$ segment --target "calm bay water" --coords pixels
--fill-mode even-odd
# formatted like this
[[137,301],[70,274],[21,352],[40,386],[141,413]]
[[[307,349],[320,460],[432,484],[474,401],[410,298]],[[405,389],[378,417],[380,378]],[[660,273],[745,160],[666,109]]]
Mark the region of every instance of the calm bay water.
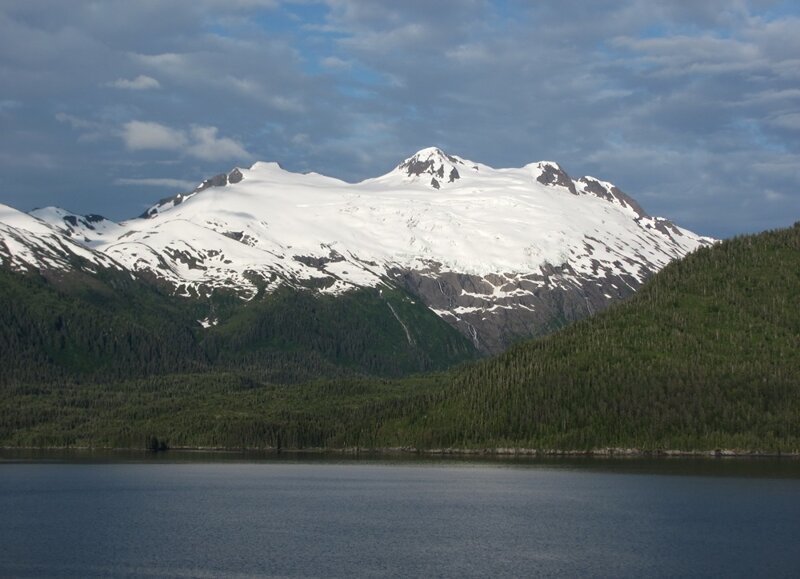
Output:
[[87,461],[30,461],[6,454],[0,461],[0,576],[41,577],[248,577],[347,577],[370,576],[471,577],[556,575],[637,576],[800,576],[800,461],[640,460],[511,461],[254,459],[233,455],[183,455],[168,453],[149,460],[138,454],[110,460],[94,455]]

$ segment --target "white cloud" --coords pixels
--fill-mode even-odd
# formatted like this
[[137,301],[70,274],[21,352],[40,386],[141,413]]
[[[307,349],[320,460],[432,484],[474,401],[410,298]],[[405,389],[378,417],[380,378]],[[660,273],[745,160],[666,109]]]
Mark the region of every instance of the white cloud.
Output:
[[238,78],[229,76],[224,80],[228,86],[234,88],[241,93],[258,100],[278,111],[292,113],[300,113],[305,111],[305,107],[302,103],[300,97],[288,97],[276,94],[270,94],[270,90],[264,83],[246,78]]
[[305,108],[299,100],[278,95],[274,95],[267,98],[267,103],[275,109],[282,112],[291,113],[299,113],[304,112]]
[[800,89],[794,88],[788,89],[770,89],[745,95],[741,103],[751,105],[761,105],[765,104],[769,105],[780,104],[787,101],[791,103],[800,98]]
[[142,90],[157,89],[161,86],[158,80],[152,77],[144,75],[140,75],[133,79],[127,79],[121,78],[111,82],[107,83],[107,86],[120,89],[133,90]]
[[309,135],[304,133],[299,133],[292,136],[290,140],[293,144],[298,145],[307,145],[310,140]]
[[264,88],[262,84],[252,79],[235,77],[230,75],[225,78],[228,85],[242,93],[248,95],[258,95],[264,92]]
[[119,178],[114,181],[114,185],[135,186],[162,187],[166,188],[186,190],[192,190],[197,186],[196,182],[187,180],[168,178]]
[[190,132],[190,136],[192,143],[187,150],[187,154],[202,160],[237,159],[252,158],[251,154],[245,150],[242,144],[230,138],[217,136],[218,132],[217,127],[209,126],[193,126]]
[[176,130],[161,124],[154,122],[131,121],[124,124],[122,132],[122,138],[128,150],[146,150],[150,149],[161,150],[176,150],[184,148],[187,144],[187,140],[183,131]]
[[764,192],[764,197],[769,201],[776,202],[785,200],[787,196],[783,193],[770,189],[766,189]]
[[60,164],[60,159],[46,153],[34,152],[26,152],[23,154],[8,153],[0,151],[0,166],[8,167],[15,171],[22,167],[30,167],[39,170],[49,170],[64,169]]
[[88,130],[98,130],[102,128],[102,125],[98,122],[85,119],[65,113],[61,112],[55,114],[55,117],[59,122],[69,124],[73,129]]
[[800,131],[800,113],[794,112],[775,115],[776,116],[768,121],[770,125],[778,128],[791,130]]
[[132,151],[143,150],[152,150],[179,151],[188,156],[203,160],[242,159],[253,158],[240,142],[231,138],[218,136],[219,131],[217,127],[211,126],[192,125],[188,131],[174,128],[156,122],[136,121],[131,121],[124,124],[120,134],[127,148]]
[[490,61],[492,56],[482,44],[461,44],[445,52],[445,56],[450,59],[466,64],[473,64],[486,62]]
[[55,115],[57,121],[67,124],[81,133],[76,140],[81,143],[90,143],[99,141],[110,136],[110,131],[109,127],[102,123],[96,121],[84,119],[67,113],[60,112]]
[[178,67],[186,66],[186,55],[177,53],[170,53],[148,54],[134,53],[129,55],[136,61],[144,65],[151,66],[163,70],[172,70]]
[[335,56],[329,56],[321,59],[321,65],[326,68],[333,70],[344,70],[349,69],[353,66],[351,62],[340,58]]
[[18,108],[21,106],[21,102],[8,99],[0,100],[0,113]]
[[409,23],[399,27],[387,30],[376,30],[364,31],[359,35],[341,39],[340,45],[360,51],[383,54],[399,51],[410,45],[426,45],[430,43],[430,37],[435,34],[435,26],[427,26],[420,23]]
[[701,74],[714,75],[766,71],[773,65],[763,54],[758,46],[735,38],[720,38],[708,33],[701,36],[675,36],[652,38],[642,38],[620,37],[612,41],[613,46],[630,50],[636,63],[654,76],[667,77],[687,77]]

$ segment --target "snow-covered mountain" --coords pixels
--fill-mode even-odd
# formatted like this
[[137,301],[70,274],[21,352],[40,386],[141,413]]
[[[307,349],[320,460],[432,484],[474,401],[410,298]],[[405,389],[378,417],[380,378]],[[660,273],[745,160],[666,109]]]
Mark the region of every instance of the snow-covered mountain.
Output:
[[499,351],[516,338],[538,334],[594,312],[636,290],[643,281],[670,261],[712,241],[648,214],[632,199],[611,184],[589,176],[573,180],[555,162],[536,162],[520,168],[496,169],[430,148],[418,152],[385,175],[354,184],[314,173],[298,174],[285,171],[277,163],[261,163],[204,181],[195,191],[161,200],[140,217],[117,224],[96,216],[79,216],[54,208],[33,211],[30,215],[0,213],[0,258],[14,266],[65,267],[34,252],[19,253],[13,234],[14,220],[27,219],[34,239],[66,239],[63,246],[85,251],[89,262],[100,265],[103,260],[169,283],[180,296],[206,295],[222,288],[233,290],[246,300],[284,285],[335,294],[366,286],[400,285],[465,334],[483,351]]
[[[0,264],[15,270],[60,272],[74,270],[80,270],[93,273],[99,268],[124,269],[120,265],[103,253],[92,250],[83,244],[83,239],[77,242],[54,227],[38,218],[21,212],[0,203]],[[70,220],[74,217],[63,211],[58,216]]]

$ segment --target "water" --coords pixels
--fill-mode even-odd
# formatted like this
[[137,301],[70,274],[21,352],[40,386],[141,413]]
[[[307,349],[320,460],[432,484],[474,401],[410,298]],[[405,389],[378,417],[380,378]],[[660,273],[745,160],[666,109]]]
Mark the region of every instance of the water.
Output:
[[508,462],[294,459],[268,460],[228,455],[202,456],[167,453],[151,460],[137,454],[109,461],[94,454],[88,461],[50,462],[0,459],[0,576],[41,577],[245,577],[249,576],[308,577],[408,576],[431,577],[566,576],[800,576],[800,461],[686,460],[597,460]]

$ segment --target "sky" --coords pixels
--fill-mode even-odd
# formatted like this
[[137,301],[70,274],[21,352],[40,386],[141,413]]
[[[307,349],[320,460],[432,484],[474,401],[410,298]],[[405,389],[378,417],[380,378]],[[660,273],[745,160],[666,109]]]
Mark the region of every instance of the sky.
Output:
[[418,150],[430,146],[495,167],[516,167],[540,160],[557,161],[573,178],[588,174],[612,182],[638,200],[651,214],[664,216],[701,234],[724,237],[790,225],[800,219],[800,2],[786,1],[504,0],[169,0],[0,0],[0,202],[25,211],[52,204],[79,213],[98,213],[117,220],[136,216],[158,199],[193,188],[205,178],[259,161],[278,161],[287,170],[317,172],[354,182],[383,174]]

